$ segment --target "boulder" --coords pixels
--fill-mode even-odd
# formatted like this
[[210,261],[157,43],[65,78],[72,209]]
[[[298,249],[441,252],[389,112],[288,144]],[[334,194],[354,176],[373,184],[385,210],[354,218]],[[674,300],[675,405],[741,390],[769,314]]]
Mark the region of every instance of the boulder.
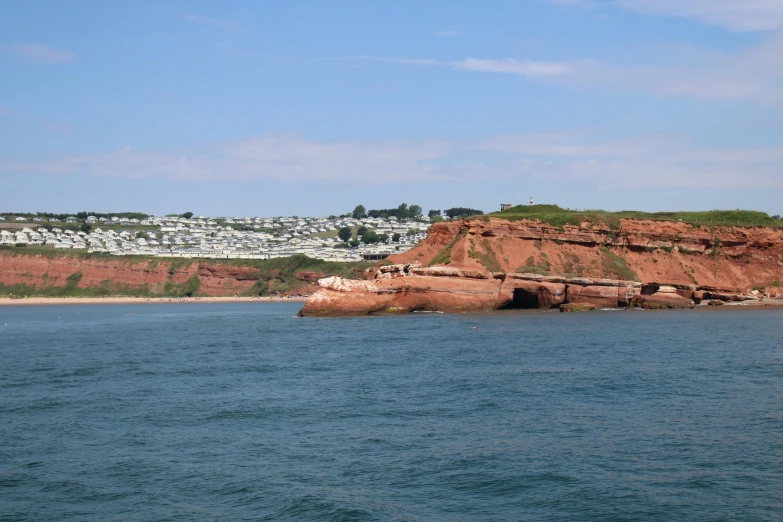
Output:
[[633,300],[633,305],[645,309],[676,309],[693,308],[696,304],[691,300],[674,293],[656,293],[651,295],[640,295]]
[[618,287],[600,286],[584,286],[569,284],[566,290],[566,302],[570,303],[591,304],[597,307],[608,308],[615,308],[619,306],[619,302]]

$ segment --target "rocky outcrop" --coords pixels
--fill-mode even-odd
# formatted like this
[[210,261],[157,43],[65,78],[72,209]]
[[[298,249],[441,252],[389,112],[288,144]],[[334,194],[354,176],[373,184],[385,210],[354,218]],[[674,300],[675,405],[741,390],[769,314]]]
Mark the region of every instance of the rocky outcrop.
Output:
[[[319,281],[320,290],[309,298],[300,316],[319,316],[405,313],[417,311],[433,311],[456,312],[533,308],[546,309],[557,308],[563,304],[588,304],[592,306],[614,308],[628,305],[640,291],[640,283],[616,280],[594,280],[587,278],[566,278],[519,274],[496,273],[478,277],[471,273],[464,274],[458,271],[432,273],[409,265],[395,265],[382,270],[372,269],[367,275],[376,279],[360,281],[331,277]],[[419,275],[420,271],[428,275]]]
[[373,286],[357,286],[346,292],[333,289],[335,282],[321,284],[321,288],[306,304],[300,315],[324,315],[402,313],[420,310],[435,310],[448,312],[496,310],[514,308],[569,309],[638,307],[650,309],[669,308],[690,308],[709,300],[731,301],[783,297],[780,282],[783,277],[783,230],[762,227],[695,227],[679,222],[623,220],[619,230],[589,223],[573,226],[558,227],[531,221],[512,221],[485,218],[432,225],[426,242],[404,254],[390,257],[393,264],[367,270],[365,280]]

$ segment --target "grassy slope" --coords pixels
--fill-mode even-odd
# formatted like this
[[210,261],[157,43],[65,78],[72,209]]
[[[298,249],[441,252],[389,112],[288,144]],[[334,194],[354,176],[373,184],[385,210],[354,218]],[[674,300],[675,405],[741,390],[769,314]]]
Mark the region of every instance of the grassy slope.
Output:
[[613,229],[618,229],[622,218],[670,221],[680,221],[699,226],[754,226],[783,227],[783,222],[775,219],[763,212],[738,210],[728,211],[719,210],[696,212],[662,212],[650,213],[638,211],[629,211],[611,212],[600,210],[577,211],[564,209],[556,205],[535,205],[531,206],[519,205],[504,211],[487,214],[492,217],[511,220],[520,220],[525,219],[536,220],[556,226],[571,225],[577,225],[583,221],[588,221],[596,223],[603,223]]

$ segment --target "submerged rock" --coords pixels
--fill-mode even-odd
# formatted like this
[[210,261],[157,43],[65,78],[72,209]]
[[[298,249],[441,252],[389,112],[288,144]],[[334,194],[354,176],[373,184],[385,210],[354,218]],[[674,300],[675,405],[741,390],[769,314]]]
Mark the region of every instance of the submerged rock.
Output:
[[596,309],[596,305],[585,303],[568,303],[560,305],[560,311],[565,313],[580,312],[588,311]]

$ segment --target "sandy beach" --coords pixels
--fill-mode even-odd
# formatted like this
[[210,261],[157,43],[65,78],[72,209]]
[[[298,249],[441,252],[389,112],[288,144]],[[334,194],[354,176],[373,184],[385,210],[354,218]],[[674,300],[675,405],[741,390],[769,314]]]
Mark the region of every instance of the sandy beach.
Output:
[[0,306],[52,305],[83,304],[163,304],[167,303],[192,304],[237,303],[270,303],[293,302],[304,302],[307,298],[299,297],[290,298],[238,297],[203,297],[182,299],[174,298],[147,298],[125,297],[89,298],[69,297],[63,298],[31,297],[18,299],[6,298],[0,298]]

